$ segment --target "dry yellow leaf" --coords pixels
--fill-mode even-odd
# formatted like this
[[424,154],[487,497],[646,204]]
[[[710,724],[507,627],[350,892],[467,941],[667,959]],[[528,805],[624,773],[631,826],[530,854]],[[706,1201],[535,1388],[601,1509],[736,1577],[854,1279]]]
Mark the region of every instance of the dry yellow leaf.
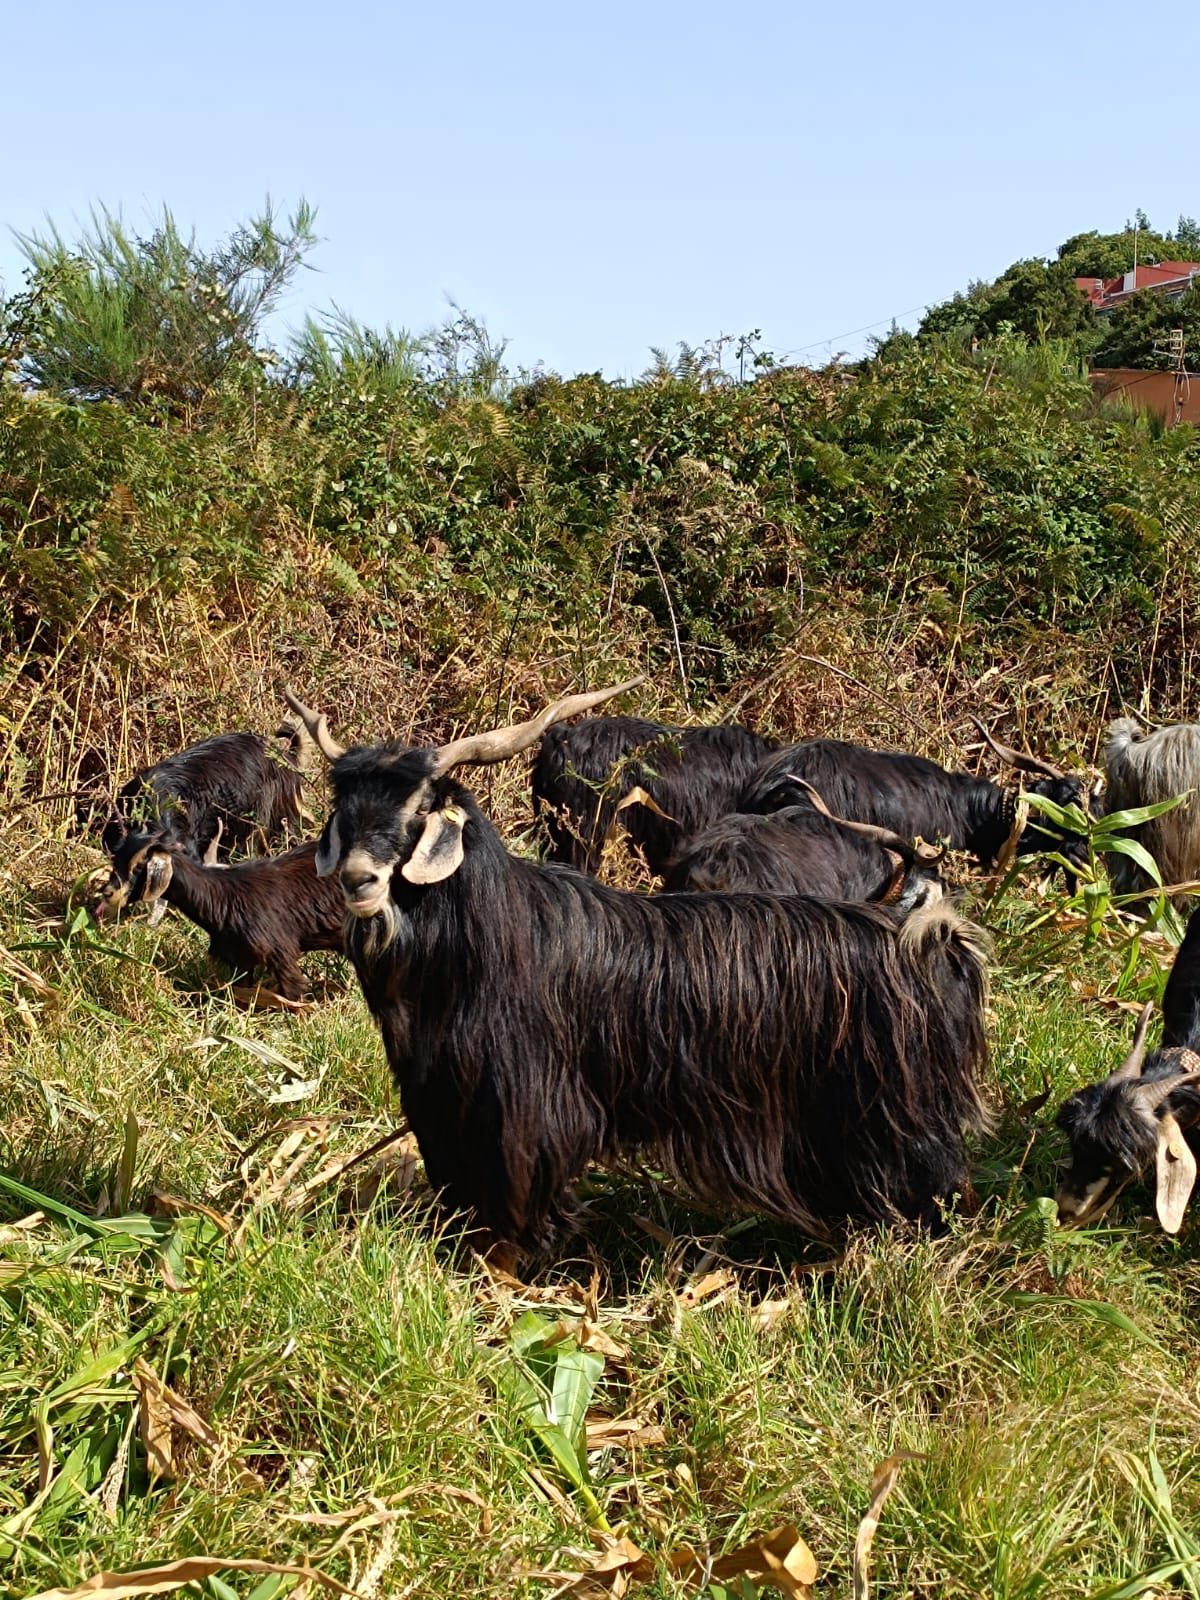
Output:
[[130,1600],[137,1596],[164,1594],[188,1584],[198,1582],[225,1571],[294,1576],[305,1582],[314,1582],[341,1595],[353,1596],[354,1591],[320,1571],[310,1567],[256,1560],[195,1556],[127,1573],[101,1572],[69,1591],[57,1588],[31,1596],[28,1600],[85,1600],[86,1596],[101,1595],[106,1600]]

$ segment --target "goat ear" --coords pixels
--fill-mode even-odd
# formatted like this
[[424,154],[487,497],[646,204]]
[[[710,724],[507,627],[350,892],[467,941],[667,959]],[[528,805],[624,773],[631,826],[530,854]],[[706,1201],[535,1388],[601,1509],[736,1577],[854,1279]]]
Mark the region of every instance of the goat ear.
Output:
[[154,852],[148,855],[145,864],[145,888],[140,898],[146,902],[159,901],[171,882],[173,869],[170,857],[166,852]]
[[1157,1158],[1156,1210],[1161,1226],[1169,1233],[1177,1233],[1182,1223],[1185,1208],[1195,1183],[1197,1172],[1196,1160],[1176,1120],[1169,1112],[1159,1119]]
[[400,870],[404,879],[415,884],[430,884],[444,880],[456,871],[464,859],[463,830],[467,815],[463,808],[450,804],[429,814],[413,853]]
[[329,877],[337,868],[341,850],[336,811],[328,819],[319,843],[315,858],[315,870],[318,877]]

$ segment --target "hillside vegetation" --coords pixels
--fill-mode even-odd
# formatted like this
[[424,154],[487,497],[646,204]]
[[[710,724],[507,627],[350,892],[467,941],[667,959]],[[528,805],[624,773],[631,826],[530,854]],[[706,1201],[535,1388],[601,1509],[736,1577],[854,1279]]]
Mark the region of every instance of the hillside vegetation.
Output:
[[[1160,718],[1191,715],[1200,610],[1200,437],[1095,400],[1073,338],[1029,337],[1007,319],[978,337],[895,338],[855,368],[767,368],[737,383],[708,349],[661,356],[636,384],[508,370],[502,345],[465,312],[422,338],[333,315],[272,352],[264,323],[313,242],[311,214],[263,214],[210,250],[164,224],[142,241],[102,214],[84,241],[28,240],[32,275],[0,307],[0,1206],[0,1591],[15,1597],[183,1556],[312,1564],[361,1595],[549,1595],[596,1560],[595,1534],[623,1532],[648,1554],[644,1593],[752,1596],[760,1580],[669,1561],[681,1548],[718,1555],[793,1523],[817,1557],[816,1594],[849,1593],[853,1542],[878,1462],[904,1456],[870,1559],[877,1595],[1117,1600],[1145,1593],[1200,1595],[1200,1270],[1194,1221],[1166,1240],[1135,1189],[1101,1228],[1073,1235],[1054,1229],[1055,1110],[1067,1092],[1117,1063],[1138,1002],[1160,992],[1170,946],[1119,922],[1103,888],[969,883],[967,906],[995,935],[993,1134],[976,1152],[981,1208],[935,1239],[902,1230],[854,1231],[835,1253],[757,1222],[704,1215],[646,1172],[592,1174],[587,1234],[525,1285],[486,1272],[432,1209],[388,1091],[378,1038],[342,959],[308,960],[319,1004],[298,1015],[240,1010],[182,918],[95,930],[81,908],[82,882],[102,859],[76,818],[142,763],[217,729],[274,727],[284,681],[327,710],[340,737],[433,739],[514,718],[560,691],[648,674],[635,709],[676,719],[740,718],[782,738],[827,731],[973,763],[971,711],[1075,769],[1095,761],[1103,721],[1125,704]],[[479,776],[483,801],[518,851],[538,848],[518,765]],[[214,1600],[304,1591],[312,1578],[230,1569],[196,1578]],[[529,1383],[560,1380],[567,1453]],[[615,1556],[607,1576],[570,1594],[622,1593]]]

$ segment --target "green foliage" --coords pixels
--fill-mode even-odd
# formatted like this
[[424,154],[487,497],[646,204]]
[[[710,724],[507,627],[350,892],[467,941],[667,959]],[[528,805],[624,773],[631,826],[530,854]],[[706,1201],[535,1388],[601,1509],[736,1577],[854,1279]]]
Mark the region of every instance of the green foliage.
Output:
[[303,202],[281,228],[270,203],[212,251],[200,250],[193,237],[184,238],[168,209],[148,239],[132,236],[121,218],[103,209],[93,214],[92,227],[76,245],[69,245],[55,227],[48,233],[17,236],[30,267],[31,293],[48,304],[22,340],[22,371],[35,386],[69,398],[118,400],[158,408],[168,415],[188,415],[232,368],[261,359],[257,346],[263,319],[289,285],[315,241],[312,210]]
[[994,336],[1007,327],[1032,340],[1086,337],[1094,324],[1094,313],[1075,285],[1073,275],[1062,263],[1033,259],[1015,262],[992,285],[974,285],[966,295],[959,295],[926,313],[917,335],[926,339],[936,334],[954,333],[961,337],[984,338]]
[[577,1339],[566,1333],[563,1327],[529,1311],[520,1317],[510,1332],[508,1358],[497,1370],[495,1384],[572,1490],[580,1497],[589,1525],[606,1533],[611,1531],[589,1482],[585,1420],[604,1367],[604,1357],[580,1348]]
[[1162,347],[1174,329],[1183,329],[1185,350],[1192,353],[1200,350],[1200,284],[1194,284],[1180,299],[1170,300],[1149,290],[1140,291],[1113,309],[1103,321],[1101,335],[1093,359],[1096,366],[1155,369],[1173,368],[1175,361]]
[[[988,339],[1008,328],[1032,342],[1062,339],[1071,341],[1077,357],[1090,357],[1096,365],[1150,367],[1163,364],[1154,356],[1153,345],[1165,329],[1181,325],[1179,306],[1146,292],[1099,318],[1074,283],[1076,277],[1113,279],[1133,268],[1135,258],[1142,264],[1192,257],[1200,248],[1200,232],[1193,218],[1181,216],[1176,235],[1154,233],[1142,211],[1137,212],[1137,232],[1131,222],[1120,233],[1104,234],[1091,231],[1073,236],[1060,246],[1055,260],[1032,259],[1015,262],[992,283],[979,282],[926,311],[917,336],[922,339],[948,338],[960,344],[973,339]],[[1190,306],[1186,314],[1189,328],[1197,313]]]

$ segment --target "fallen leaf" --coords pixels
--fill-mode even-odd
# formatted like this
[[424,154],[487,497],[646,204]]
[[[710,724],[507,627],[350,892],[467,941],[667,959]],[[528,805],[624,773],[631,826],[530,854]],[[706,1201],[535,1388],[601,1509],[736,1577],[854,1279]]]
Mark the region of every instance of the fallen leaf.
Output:
[[792,1309],[792,1302],[786,1298],[762,1301],[754,1310],[752,1320],[756,1329],[760,1331],[768,1331]]
[[818,1570],[813,1554],[794,1526],[787,1525],[713,1560],[685,1549],[672,1552],[668,1562],[676,1574],[691,1582],[705,1581],[708,1575],[722,1581],[743,1575],[754,1581],[771,1583],[796,1600],[809,1600],[812,1584],[816,1581]]
[[196,1412],[192,1406],[158,1377],[143,1359],[138,1357],[134,1366],[135,1382],[140,1375],[144,1381],[156,1383],[170,1414],[172,1423],[182,1429],[191,1437],[211,1448],[215,1448],[219,1443],[219,1437],[210,1424]]
[[853,1557],[852,1600],[869,1600],[868,1561],[883,1505],[894,1488],[904,1463],[925,1458],[918,1452],[901,1451],[888,1458],[877,1466],[873,1475],[871,1502],[859,1526],[855,1541]]
[[135,1363],[133,1381],[138,1397],[138,1430],[146,1455],[149,1474],[152,1484],[162,1478],[172,1478],[176,1475],[172,1449],[172,1425],[170,1411],[162,1395],[163,1386],[157,1376],[143,1361]]
[[636,804],[643,806],[662,819],[672,822],[676,820],[668,815],[643,787],[634,785],[617,804],[614,810],[614,816],[624,810]]
[[722,1269],[707,1273],[697,1281],[689,1284],[679,1292],[677,1297],[681,1305],[690,1309],[730,1288],[734,1282],[734,1274],[728,1270]]
[[224,1571],[234,1571],[296,1577],[305,1582],[315,1582],[339,1594],[354,1597],[355,1591],[313,1567],[246,1559],[194,1556],[129,1572],[101,1572],[70,1590],[57,1588],[31,1596],[28,1600],[81,1600],[88,1595],[102,1595],[107,1600],[129,1600],[136,1596],[164,1594],[188,1584],[202,1581]]
[[624,1448],[665,1445],[666,1437],[662,1428],[643,1417],[631,1417],[619,1418],[596,1417],[586,1420],[586,1447],[590,1451],[609,1446]]
[[[743,1576],[758,1584],[771,1584],[795,1600],[810,1600],[818,1571],[814,1556],[794,1526],[787,1525],[717,1558],[684,1546],[668,1553],[664,1561],[674,1577],[693,1590],[715,1578],[720,1582]],[[626,1538],[607,1537],[591,1568],[560,1586],[548,1600],[620,1600],[632,1582],[650,1582],[655,1574],[655,1560]],[[558,1574],[536,1574],[550,1579]]]

